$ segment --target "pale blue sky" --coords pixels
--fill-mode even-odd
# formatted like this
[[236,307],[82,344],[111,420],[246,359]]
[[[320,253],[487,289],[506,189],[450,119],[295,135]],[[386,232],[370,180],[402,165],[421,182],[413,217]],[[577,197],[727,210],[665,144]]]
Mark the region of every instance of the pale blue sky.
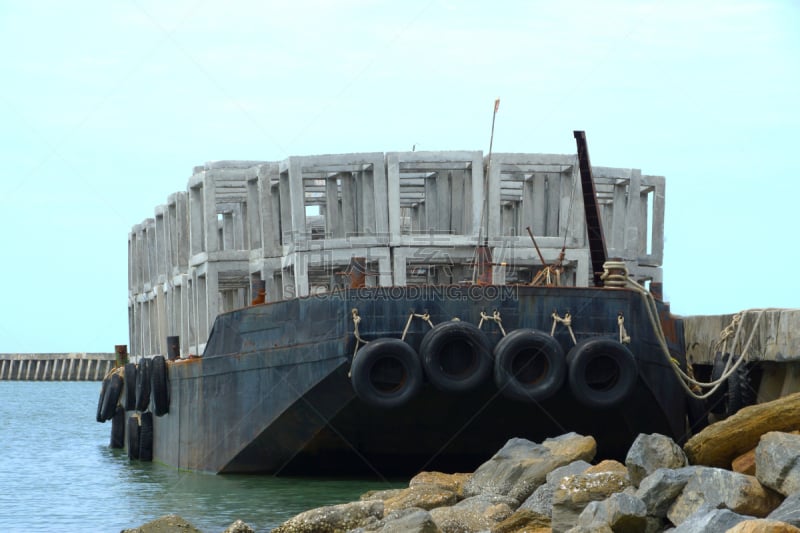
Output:
[[721,313],[756,307],[800,307],[799,249],[800,169],[796,153],[800,133],[800,3],[793,0],[521,1],[491,2],[445,0],[367,1],[77,1],[0,0],[2,83],[0,90],[0,152],[4,166],[0,201],[4,223],[0,231],[0,352],[112,351],[115,344],[127,344],[127,234],[173,192],[184,189],[193,166],[217,159],[279,160],[287,156],[368,151],[488,149],[493,101],[502,98],[493,146],[496,152],[575,153],[572,129],[586,130],[593,165],[633,167],[667,177],[664,281],[666,297],[679,315]]

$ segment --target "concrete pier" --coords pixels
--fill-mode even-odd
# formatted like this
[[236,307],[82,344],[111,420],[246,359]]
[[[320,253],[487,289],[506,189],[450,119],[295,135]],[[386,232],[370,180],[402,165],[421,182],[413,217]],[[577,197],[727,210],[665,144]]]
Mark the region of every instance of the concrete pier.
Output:
[[115,353],[49,353],[47,354],[0,354],[0,380],[49,381],[100,381],[114,367],[115,359]]
[[[576,154],[493,154],[490,158],[479,151],[434,151],[428,152],[378,152],[292,157],[279,161],[218,161],[195,167],[184,191],[171,194],[163,205],[155,206],[154,216],[133,227],[128,237],[130,355],[136,357],[167,353],[166,337],[179,336],[181,357],[201,353],[217,314],[251,304],[261,286],[267,302],[322,293],[344,286],[357,264],[364,286],[486,283],[530,283],[543,264],[526,231],[530,226],[545,262],[551,266],[564,251],[562,285],[587,286],[593,276],[586,233]],[[661,282],[664,209],[664,177],[645,175],[638,169],[593,167],[609,257],[624,259],[629,271],[639,282]],[[487,276],[478,276],[478,265],[492,264]]]

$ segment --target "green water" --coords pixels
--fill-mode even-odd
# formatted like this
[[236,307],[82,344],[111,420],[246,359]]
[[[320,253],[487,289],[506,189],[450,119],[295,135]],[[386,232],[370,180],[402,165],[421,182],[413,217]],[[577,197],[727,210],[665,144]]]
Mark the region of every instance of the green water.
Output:
[[0,381],[0,531],[116,532],[139,525],[166,514],[178,514],[206,533],[221,532],[236,519],[242,519],[260,532],[269,530],[297,513],[315,507],[355,500],[365,491],[402,486],[401,482],[389,482],[384,480],[283,478],[267,476],[221,476],[183,472],[160,464],[131,462],[123,451],[109,449],[110,423],[96,423],[95,416],[100,384],[95,382],[26,382]]

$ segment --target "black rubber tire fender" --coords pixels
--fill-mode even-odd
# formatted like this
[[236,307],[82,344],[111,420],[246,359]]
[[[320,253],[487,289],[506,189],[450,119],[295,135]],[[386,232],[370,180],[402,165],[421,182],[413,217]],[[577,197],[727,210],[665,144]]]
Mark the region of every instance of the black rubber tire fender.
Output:
[[552,336],[540,331],[522,328],[512,331],[502,338],[494,348],[494,381],[501,393],[510,398],[523,401],[534,402],[542,401],[552,396],[562,387],[566,376],[566,363],[562,347]]
[[96,416],[96,421],[102,423],[106,421],[102,416],[103,408],[104,401],[106,392],[110,381],[110,377],[105,377],[102,382],[101,388],[98,400]]
[[[710,412],[719,415],[725,415],[727,403],[727,396],[729,384],[729,380],[724,380],[719,386],[714,393],[707,398],[707,404]],[[729,355],[716,352],[711,374],[711,381],[717,381],[723,374]]]
[[101,413],[102,420],[110,420],[114,416],[120,396],[122,388],[122,379],[117,372],[110,376],[108,385],[105,391]]
[[151,379],[150,375],[151,365],[151,361],[147,358],[143,358],[138,365],[136,375],[136,410],[141,411],[145,411],[148,409],[150,401],[150,391]]
[[613,339],[602,337],[592,337],[581,341],[572,348],[566,357],[570,388],[575,398],[587,407],[596,408],[608,408],[616,406],[625,400],[636,386],[638,379],[638,365],[632,352],[624,345]]
[[379,338],[368,343],[358,351],[352,362],[351,371],[351,382],[356,395],[367,404],[382,408],[394,408],[405,404],[420,392],[424,379],[423,370],[418,356],[412,347],[400,339],[392,338]]
[[133,363],[127,363],[124,367],[123,373],[124,375],[124,385],[125,391],[124,406],[125,410],[136,410],[136,365]]
[[742,408],[755,404],[757,399],[757,394],[750,382],[748,369],[745,362],[742,362],[730,376],[727,381],[727,390],[725,406],[725,417],[731,416],[737,412]]
[[154,434],[153,429],[153,413],[149,412],[143,412],[141,416],[139,431],[139,444],[138,448],[139,454],[139,460],[144,461],[152,461],[153,455],[153,438]]
[[127,451],[129,459],[134,460],[139,459],[139,444],[140,440],[139,436],[140,430],[139,416],[135,414],[129,417],[127,421]]
[[120,449],[124,447],[125,427],[125,410],[122,406],[118,406],[115,413],[112,418],[110,441],[110,447],[113,448]]
[[169,412],[169,402],[168,371],[166,361],[163,356],[159,355],[152,358],[151,369],[151,394],[153,402],[153,411],[156,416],[162,416]]
[[472,323],[455,320],[439,324],[426,333],[420,345],[420,354],[425,372],[429,380],[437,389],[448,392],[466,392],[474,389],[487,380],[493,369],[493,363],[490,344],[485,334]]

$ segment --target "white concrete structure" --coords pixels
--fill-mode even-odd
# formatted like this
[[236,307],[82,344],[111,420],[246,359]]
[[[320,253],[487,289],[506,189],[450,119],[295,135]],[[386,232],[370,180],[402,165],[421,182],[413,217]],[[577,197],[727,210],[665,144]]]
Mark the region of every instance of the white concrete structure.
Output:
[[[221,161],[195,168],[185,191],[170,195],[166,204],[155,207],[154,217],[134,226],[129,234],[129,299],[130,355],[167,354],[166,337],[180,336],[180,355],[200,354],[217,314],[248,305],[257,295],[253,288],[263,282],[267,302],[342,288],[354,264],[363,266],[363,283],[368,286],[468,283],[475,281],[479,244],[485,244],[492,253],[493,283],[529,283],[543,265],[525,229],[530,226],[546,263],[553,264],[564,250],[564,284],[586,286],[592,278],[576,155],[526,154],[492,154],[491,160],[479,151],[361,153],[296,157],[277,162]],[[624,259],[632,275],[640,281],[661,282],[664,212],[664,177],[643,175],[638,169],[593,168],[609,256]]]

